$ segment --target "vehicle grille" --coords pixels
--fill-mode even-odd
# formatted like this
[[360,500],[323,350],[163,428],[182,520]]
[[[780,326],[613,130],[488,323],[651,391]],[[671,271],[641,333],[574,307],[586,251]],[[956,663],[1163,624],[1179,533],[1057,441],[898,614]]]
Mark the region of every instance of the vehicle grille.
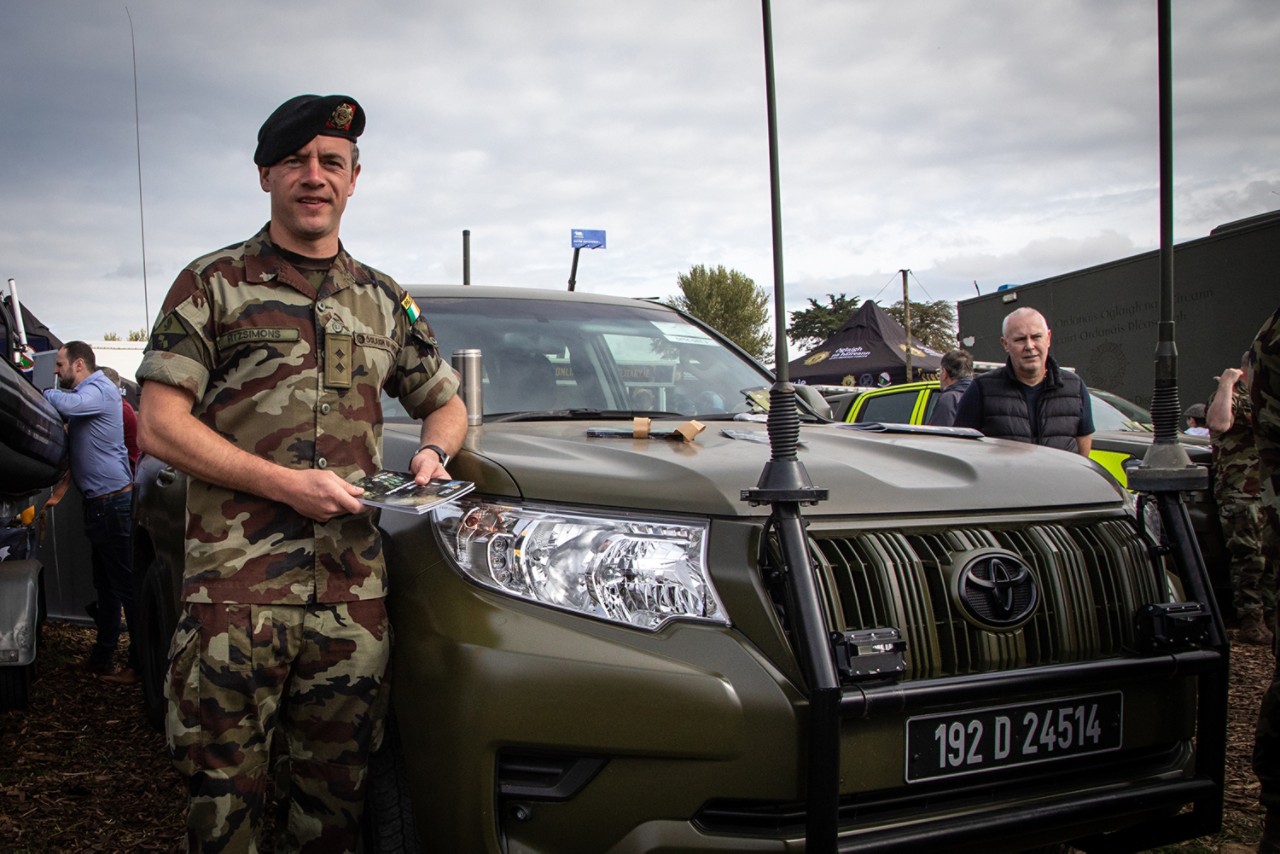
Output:
[[[908,646],[905,679],[920,679],[1113,657],[1132,644],[1134,614],[1141,604],[1168,600],[1161,569],[1151,561],[1146,548],[1130,524],[1120,518],[1076,524],[1045,524],[1005,529],[993,527],[968,527],[922,532],[873,531],[838,537],[815,533],[812,544],[827,609],[828,625],[836,631],[890,626],[899,628]],[[1042,596],[1032,620],[1013,631],[990,631],[967,622],[952,598],[949,576],[955,569],[957,555],[988,548],[1006,549],[1018,555],[1032,570]]]

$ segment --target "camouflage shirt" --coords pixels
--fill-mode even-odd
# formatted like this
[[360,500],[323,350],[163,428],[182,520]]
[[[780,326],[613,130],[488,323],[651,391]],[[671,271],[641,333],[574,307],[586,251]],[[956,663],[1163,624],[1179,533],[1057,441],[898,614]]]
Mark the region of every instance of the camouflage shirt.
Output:
[[1270,505],[1273,519],[1280,518],[1280,447],[1280,308],[1263,324],[1252,346],[1253,366],[1253,379],[1250,387],[1255,426],[1255,444],[1258,452],[1263,501]]
[[[1242,382],[1237,382],[1232,390],[1232,425],[1223,433],[1211,432],[1211,446],[1214,469],[1214,493],[1219,501],[1246,499],[1256,499],[1259,493],[1258,466],[1258,457],[1254,442],[1252,408],[1247,389]],[[1206,410],[1211,407],[1217,391],[1206,402]]]
[[[194,416],[241,448],[287,468],[326,468],[351,481],[380,468],[383,390],[398,398],[412,417],[422,418],[456,394],[458,377],[439,355],[433,334],[411,299],[391,278],[356,261],[342,248],[327,272],[316,270],[310,280],[282,255],[264,229],[251,239],[199,258],[179,274],[162,307],[136,378],[181,387],[195,396]],[[385,571],[380,538],[370,513],[343,515],[321,524],[304,517],[285,504],[191,478],[187,490],[186,563],[182,596],[186,601],[259,604],[330,603],[384,597]]]

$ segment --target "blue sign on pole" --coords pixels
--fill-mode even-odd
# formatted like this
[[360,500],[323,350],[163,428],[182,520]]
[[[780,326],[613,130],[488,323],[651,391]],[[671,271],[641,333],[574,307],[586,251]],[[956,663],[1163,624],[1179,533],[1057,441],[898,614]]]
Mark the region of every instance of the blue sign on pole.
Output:
[[571,248],[577,249],[586,248],[606,248],[606,234],[605,230],[571,229]]

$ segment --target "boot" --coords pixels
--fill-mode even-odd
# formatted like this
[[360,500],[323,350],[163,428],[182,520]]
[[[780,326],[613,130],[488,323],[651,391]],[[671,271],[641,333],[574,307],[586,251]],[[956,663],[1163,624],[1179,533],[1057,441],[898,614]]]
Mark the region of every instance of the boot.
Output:
[[[1273,639],[1272,631],[1265,625],[1262,609],[1247,612],[1241,617],[1238,638],[1240,643],[1271,646]],[[1276,829],[1280,833],[1280,826]],[[1276,820],[1280,823],[1280,817]]]
[[1263,834],[1256,850],[1260,854],[1280,854],[1280,814],[1268,808],[1266,812]]

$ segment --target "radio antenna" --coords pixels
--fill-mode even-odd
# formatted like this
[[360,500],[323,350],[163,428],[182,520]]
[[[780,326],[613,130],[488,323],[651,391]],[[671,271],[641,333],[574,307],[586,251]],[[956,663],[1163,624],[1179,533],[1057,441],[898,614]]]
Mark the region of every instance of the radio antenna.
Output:
[[133,81],[135,108],[135,145],[137,164],[139,211],[144,304],[144,335],[151,323],[147,275],[145,241],[145,221],[143,203],[143,189],[140,142],[139,100],[138,93],[136,53],[136,47],[132,17],[126,5],[125,10],[129,21],[133,72]]

